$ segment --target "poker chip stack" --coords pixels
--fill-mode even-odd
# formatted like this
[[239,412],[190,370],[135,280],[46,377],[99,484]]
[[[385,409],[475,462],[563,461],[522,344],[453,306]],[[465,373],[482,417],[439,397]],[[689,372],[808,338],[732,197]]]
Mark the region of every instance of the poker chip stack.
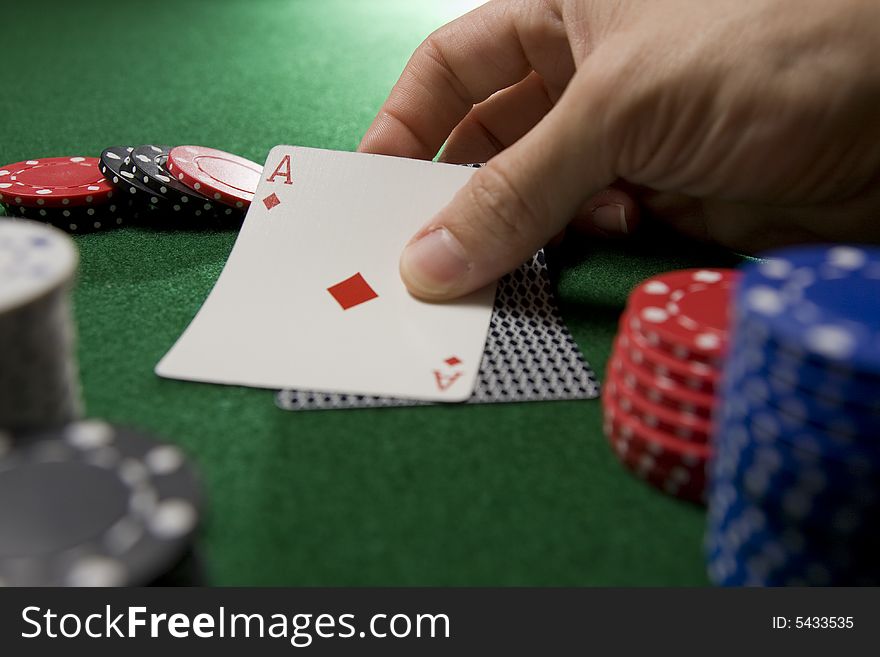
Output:
[[0,586],[98,586],[141,585],[159,581],[187,556],[200,515],[200,492],[195,474],[182,452],[145,434],[94,419],[83,420],[74,348],[74,333],[69,294],[79,258],[71,237],[42,223],[3,217],[0,221]]
[[184,146],[141,145],[137,146],[112,146],[104,149],[100,157],[62,157],[34,159],[0,167],[0,203],[8,215],[46,222],[71,233],[79,233],[116,227],[136,221],[180,227],[197,226],[216,226],[220,222],[240,222],[250,203],[262,172],[262,167],[241,157],[206,147]]
[[728,366],[720,391],[715,439],[717,456],[712,468],[707,541],[708,571],[713,582],[722,585],[880,585],[880,402],[880,249],[849,246],[818,247],[810,246],[770,253],[767,260],[747,267],[735,299],[735,322]]
[[[206,147],[186,146],[141,145],[136,147],[111,147],[102,153],[102,163],[109,172],[118,174],[123,186],[133,198],[149,201],[151,208],[173,218],[217,220],[227,218],[241,220],[250,203],[262,172],[262,167],[241,157]],[[111,154],[120,159],[117,171]]]
[[711,454],[712,417],[716,392],[728,339],[728,310],[732,289],[738,277],[737,271],[721,269],[694,269],[668,273],[646,280],[632,292],[621,320],[608,371],[603,397],[604,431],[613,449],[625,466],[638,476],[669,494],[695,502],[704,501],[707,464]]
[[0,219],[0,429],[34,429],[62,425],[80,414],[80,396],[74,353],[74,333],[70,305],[69,292],[77,264],[77,252],[70,238],[59,231],[38,223],[22,220]]
[[105,179],[99,170],[97,158],[76,156],[34,159],[6,165],[0,168],[0,201],[8,215],[49,223],[69,232],[85,232],[122,225],[128,213],[128,201],[117,197],[115,187]]
[[0,451],[0,586],[117,586],[154,584],[186,562],[200,517],[201,495],[196,474],[180,449],[141,432],[90,419],[40,431],[0,434],[7,443]]

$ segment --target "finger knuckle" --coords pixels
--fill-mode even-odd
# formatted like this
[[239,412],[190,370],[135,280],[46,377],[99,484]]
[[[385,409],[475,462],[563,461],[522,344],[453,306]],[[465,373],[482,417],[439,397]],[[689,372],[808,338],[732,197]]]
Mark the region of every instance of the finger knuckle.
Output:
[[418,47],[416,51],[417,57],[427,65],[436,67],[439,71],[452,72],[445,54],[447,41],[443,27],[428,36]]
[[497,166],[488,166],[477,172],[472,178],[468,188],[471,203],[476,212],[473,218],[475,228],[501,242],[510,243],[528,243],[539,216],[532,204],[528,202],[519,187],[504,168]]
[[[447,36],[446,28],[442,28],[426,38],[419,46],[413,60],[416,70],[428,71],[445,85],[464,108],[473,105],[473,99],[460,75],[461,71],[454,68],[446,54],[454,47],[451,37]],[[431,95],[435,95],[436,91],[427,86],[426,90]],[[422,76],[416,77],[423,80]]]

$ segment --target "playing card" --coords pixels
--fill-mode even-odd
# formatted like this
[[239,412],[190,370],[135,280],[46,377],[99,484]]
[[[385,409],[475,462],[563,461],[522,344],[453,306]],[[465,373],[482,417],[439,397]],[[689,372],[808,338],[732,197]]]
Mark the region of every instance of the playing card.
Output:
[[[543,250],[539,251],[535,257],[499,282],[494,308],[475,390],[466,403],[481,403],[589,399],[599,396],[599,386],[594,373],[584,359],[564,323],[555,303]],[[385,397],[323,393],[312,391],[282,390],[275,396],[278,407],[289,411],[331,409],[410,406],[424,403],[418,401]]]
[[398,274],[398,256],[414,232],[446,204],[474,172],[471,168],[384,156],[280,146],[270,152],[262,178],[236,244],[212,292],[188,328],[155,369],[161,377],[272,388],[291,388],[436,401],[463,401],[473,392],[484,346],[495,292],[494,285],[450,303],[426,303],[408,294]]

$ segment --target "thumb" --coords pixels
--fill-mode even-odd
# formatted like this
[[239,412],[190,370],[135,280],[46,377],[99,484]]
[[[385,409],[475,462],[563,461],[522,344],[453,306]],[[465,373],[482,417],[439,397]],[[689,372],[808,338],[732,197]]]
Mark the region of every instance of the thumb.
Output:
[[607,96],[590,83],[588,67],[582,67],[555,107],[530,132],[475,173],[447,206],[429,221],[404,248],[400,263],[401,278],[414,296],[435,300],[451,299],[481,288],[517,267],[564,228],[583,202],[610,184],[616,178],[602,142],[600,99]]

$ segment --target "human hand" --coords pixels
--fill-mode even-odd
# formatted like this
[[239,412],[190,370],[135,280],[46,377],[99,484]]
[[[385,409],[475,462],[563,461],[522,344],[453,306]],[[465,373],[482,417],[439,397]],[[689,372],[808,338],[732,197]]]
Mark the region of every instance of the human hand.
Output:
[[[433,33],[416,51],[363,140],[358,150],[429,159],[447,142],[441,159],[453,162],[491,160],[409,243],[400,260],[403,280],[415,295],[435,299],[453,298],[479,288],[517,266],[579,215],[575,225],[591,224],[591,210],[602,206],[608,228],[608,209],[625,212],[629,228],[637,212],[631,194],[646,208],[688,233],[704,236],[739,250],[751,251],[782,243],[811,240],[880,241],[880,73],[876,53],[880,6],[872,0],[716,0],[708,3],[689,0],[494,0]],[[631,195],[608,187],[622,180]]]

